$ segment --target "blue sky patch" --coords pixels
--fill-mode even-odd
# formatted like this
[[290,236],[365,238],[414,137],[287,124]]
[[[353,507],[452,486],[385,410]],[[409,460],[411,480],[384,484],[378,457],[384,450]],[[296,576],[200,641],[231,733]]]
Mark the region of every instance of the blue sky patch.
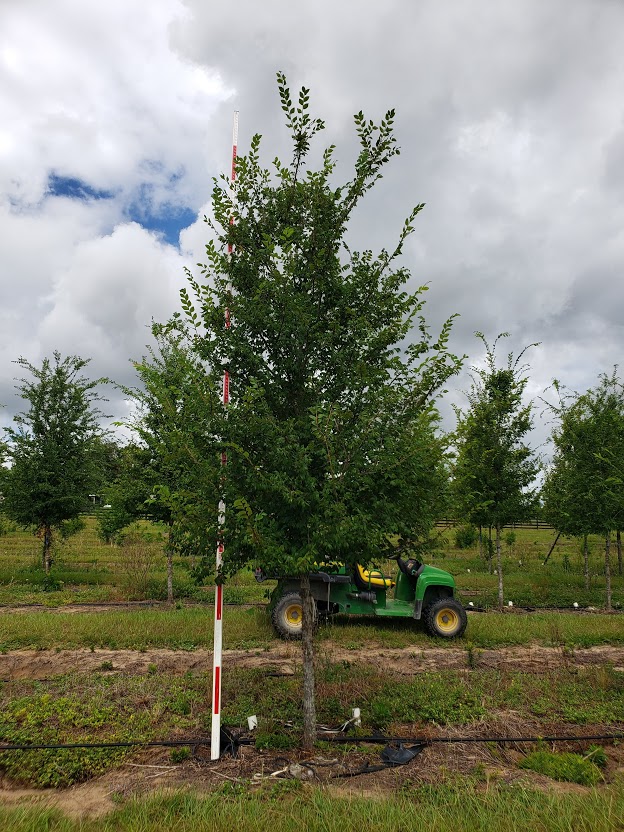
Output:
[[[197,220],[197,212],[184,204],[175,205],[171,200],[161,201],[155,198],[156,186],[150,182],[144,182],[131,192],[123,195],[119,192],[97,189],[79,178],[67,177],[53,173],[49,175],[47,192],[48,196],[58,196],[85,201],[105,199],[111,199],[117,195],[125,196],[127,201],[123,208],[123,213],[128,220],[135,222],[147,230],[156,233],[172,246],[178,246],[180,232]],[[159,188],[160,195],[172,193],[175,186],[184,174],[180,172],[167,176],[165,185]],[[162,166],[152,163],[147,166],[148,171],[163,176]]]
[[127,207],[126,214],[130,220],[138,223],[147,230],[152,231],[162,236],[167,243],[174,246],[179,246],[179,236],[181,231],[192,224],[197,219],[197,212],[185,205],[175,205],[168,201],[155,205],[153,198],[154,186],[148,183],[143,183],[137,190],[135,198]]
[[51,196],[64,196],[69,198],[85,200],[94,199],[109,199],[115,196],[113,192],[94,188],[84,181],[77,178],[61,176],[54,173],[49,175],[47,191]]

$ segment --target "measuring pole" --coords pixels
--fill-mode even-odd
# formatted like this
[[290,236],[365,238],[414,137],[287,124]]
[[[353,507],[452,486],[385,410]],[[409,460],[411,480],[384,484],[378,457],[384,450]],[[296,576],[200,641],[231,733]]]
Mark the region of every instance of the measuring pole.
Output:
[[[220,756],[221,699],[222,632],[223,604],[223,587],[221,583],[217,583],[215,590],[213,665],[212,715],[211,736],[211,760],[217,760]],[[233,121],[232,156],[230,178],[231,187],[233,191],[236,174],[236,165],[238,134],[238,111],[235,111]],[[216,553],[216,574],[219,575],[222,566],[224,546],[220,533]],[[222,400],[225,408],[229,402],[229,371],[227,367],[224,371]],[[218,518],[219,530],[223,529],[225,522],[225,502],[220,500],[218,510]],[[228,330],[231,326],[229,308],[225,310],[225,326]],[[221,464],[223,468],[227,465],[227,455],[224,450],[221,455]],[[233,248],[231,243],[228,243],[228,256],[231,256]],[[230,223],[234,222],[235,217],[231,216]]]

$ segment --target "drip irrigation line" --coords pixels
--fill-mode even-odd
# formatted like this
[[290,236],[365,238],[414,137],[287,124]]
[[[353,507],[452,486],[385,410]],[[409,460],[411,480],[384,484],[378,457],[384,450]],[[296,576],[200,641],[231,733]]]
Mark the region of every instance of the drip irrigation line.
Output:
[[372,743],[376,744],[393,743],[422,743],[426,745],[437,743],[496,743],[500,744],[513,743],[562,742],[570,741],[611,740],[624,739],[624,731],[615,733],[588,735],[568,735],[521,737],[438,737],[427,738],[419,737],[362,736],[350,738],[333,735],[323,736],[323,740],[343,744]]
[[[105,743],[38,744],[0,744],[0,753],[7,751],[51,750],[79,749],[88,748],[112,748],[135,747],[151,747],[210,746],[210,738],[190,738],[189,739],[162,741],[125,741]],[[241,738],[237,740],[237,745],[252,745],[255,740]]]
[[[330,735],[323,735],[322,740],[341,744],[373,743],[378,744],[401,743],[413,743],[427,745],[438,743],[496,743],[500,744],[515,743],[564,742],[624,739],[624,731],[589,735],[565,735],[522,737],[501,736],[481,737],[396,737],[376,735],[353,737]],[[9,751],[56,750],[102,748],[210,746],[210,738],[199,737],[176,740],[102,742],[98,743],[42,744],[0,744],[0,754]],[[238,746],[255,744],[255,739],[250,737],[232,737],[233,743]]]

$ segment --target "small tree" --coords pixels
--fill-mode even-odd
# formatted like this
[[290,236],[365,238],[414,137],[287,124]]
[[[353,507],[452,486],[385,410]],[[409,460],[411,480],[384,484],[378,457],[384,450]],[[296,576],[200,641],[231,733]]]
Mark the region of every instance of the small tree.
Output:
[[564,395],[556,382],[555,387],[559,394],[559,403],[550,407],[559,421],[552,435],[555,453],[546,477],[543,490],[545,515],[558,531],[584,537],[585,585],[588,586],[588,558],[587,535],[601,534],[605,540],[606,607],[612,608],[610,555],[611,533],[621,528],[624,521],[624,499],[622,495],[621,480],[614,468],[614,460],[621,461],[624,455],[624,389],[615,371],[610,375],[601,375],[599,385],[582,395]]
[[42,561],[46,574],[50,570],[53,532],[69,521],[74,520],[85,507],[89,494],[97,491],[101,482],[97,462],[99,452],[98,441],[103,435],[98,421],[102,414],[94,407],[94,402],[102,398],[94,390],[103,379],[91,381],[80,374],[89,362],[76,356],[61,358],[60,353],[54,351],[53,360],[46,358],[39,369],[21,357],[16,363],[30,372],[34,379],[21,379],[17,387],[22,398],[29,403],[28,409],[14,417],[15,428],[7,428],[8,456],[12,464],[4,485],[5,492],[4,509],[9,517],[24,526],[34,526],[43,539]]
[[482,333],[476,333],[486,349],[486,368],[473,368],[472,385],[467,394],[469,409],[464,413],[457,407],[456,456],[452,484],[458,516],[476,525],[494,527],[498,581],[498,602],[501,609],[503,604],[503,579],[501,549],[501,529],[510,522],[527,519],[534,510],[536,503],[535,490],[531,488],[540,467],[534,453],[524,441],[532,426],[532,403],[523,404],[522,397],[527,383],[526,366],[519,364],[527,348],[515,359],[510,352],[505,366],[498,368],[496,360],[496,347],[500,338],[509,336],[503,332],[490,347]]
[[119,449],[119,456],[112,476],[105,485],[103,494],[106,508],[100,513],[98,520],[98,529],[100,537],[107,543],[113,543],[121,531],[128,525],[149,513],[148,502],[154,490],[154,482],[150,465],[151,457],[146,448],[132,443]]
[[[357,113],[355,121],[361,147],[352,178],[342,185],[334,182],[333,146],[324,151],[319,170],[306,170],[311,140],[325,125],[308,114],[308,90],[303,88],[295,105],[282,75],[278,76],[279,93],[293,143],[293,157],[285,164],[276,158],[272,172],[259,164],[260,136],[253,137],[249,154],[239,158],[234,196],[226,179],[213,190],[214,221],[201,283],[188,275],[195,300],[184,291],[182,298],[197,375],[195,419],[183,440],[203,471],[189,479],[189,487],[201,489],[186,500],[180,488],[178,506],[187,534],[214,541],[220,533],[225,538],[224,577],[247,564],[261,565],[268,573],[299,576],[303,612],[304,746],[311,747],[315,734],[313,641],[314,611],[309,575],[315,564],[328,560],[366,563],[396,552],[396,546],[413,549],[424,541],[438,515],[445,482],[444,449],[437,436],[436,394],[462,362],[448,351],[450,319],[434,341],[421,314],[425,286],[412,293],[405,290],[408,270],[395,264],[422,204],[413,209],[392,250],[353,252],[346,246],[345,237],[354,209],[398,151],[393,133],[393,110],[377,125]],[[228,369],[233,400],[226,412],[219,402],[223,370]],[[221,497],[227,507],[225,527],[220,530],[214,507]],[[201,524],[189,513],[200,492]],[[227,453],[227,467],[220,468],[221,453]],[[160,386],[172,389],[165,378]]]
[[[111,508],[119,522],[149,511],[152,517],[168,524],[169,532],[166,549],[167,563],[167,594],[169,602],[173,600],[173,556],[176,552],[201,558],[214,547],[214,524],[206,506],[215,506],[221,475],[210,413],[217,408],[222,415],[213,381],[201,361],[193,354],[185,335],[185,329],[178,316],[166,327],[154,326],[156,345],[135,367],[141,383],[137,388],[123,388],[136,404],[135,416],[125,425],[133,430],[139,443],[128,450],[126,470],[111,492]],[[197,569],[197,578],[214,571],[212,563],[209,569]]]

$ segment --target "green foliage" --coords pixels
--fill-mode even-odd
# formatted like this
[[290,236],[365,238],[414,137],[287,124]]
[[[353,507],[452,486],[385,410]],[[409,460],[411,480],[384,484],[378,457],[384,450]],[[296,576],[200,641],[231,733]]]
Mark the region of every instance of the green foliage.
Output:
[[587,786],[594,786],[602,780],[602,776],[598,767],[590,760],[578,754],[567,752],[556,753],[542,750],[529,753],[520,763],[521,768],[528,769],[560,781],[576,783]]
[[170,752],[170,759],[172,763],[181,763],[191,758],[191,749],[186,746],[179,746],[181,747],[172,748]]
[[559,404],[550,407],[558,421],[552,435],[555,451],[552,464],[548,470],[543,490],[544,518],[565,534],[577,536],[592,533],[605,535],[624,526],[624,500],[614,461],[624,457],[624,389],[615,371],[610,375],[602,375],[598,386],[582,395],[566,395],[556,382],[555,389],[559,394]]
[[501,528],[509,523],[530,518],[536,507],[535,489],[531,487],[540,468],[533,452],[525,443],[525,438],[532,426],[532,403],[523,405],[522,398],[528,382],[527,367],[520,362],[527,348],[516,358],[509,353],[505,367],[498,367],[496,357],[497,341],[502,337],[507,337],[507,333],[501,333],[490,348],[482,333],[476,333],[486,348],[486,368],[473,368],[472,386],[467,395],[469,407],[466,412],[456,409],[458,423],[455,438],[457,456],[453,471],[453,490],[458,516],[467,519],[476,526]]
[[503,603],[503,579],[500,549],[500,531],[508,523],[529,518],[534,512],[537,500],[534,482],[540,466],[525,439],[532,426],[532,403],[523,404],[522,398],[528,382],[527,366],[519,364],[528,347],[515,358],[511,352],[504,367],[497,366],[496,347],[499,339],[509,334],[499,334],[491,348],[482,333],[476,333],[486,348],[485,368],[473,368],[472,385],[467,394],[469,408],[465,413],[456,407],[457,425],[455,436],[456,456],[452,480],[452,488],[458,517],[480,527],[495,528],[497,545],[498,603],[501,608]]
[[465,525],[457,528],[454,534],[455,546],[459,549],[468,549],[474,546],[478,539],[478,531],[473,525]]
[[[460,368],[460,360],[449,352],[450,318],[435,339],[429,332],[422,314],[425,286],[410,293],[404,288],[410,274],[397,262],[423,204],[414,207],[390,250],[353,252],[343,242],[352,213],[361,198],[381,176],[381,170],[397,153],[392,110],[377,125],[359,113],[354,120],[361,147],[352,178],[337,187],[332,147],[325,150],[319,170],[307,169],[308,151],[323,122],[310,116],[308,91],[303,88],[295,105],[282,75],[278,76],[279,95],[292,138],[292,158],[288,164],[276,159],[271,169],[260,166],[260,136],[253,137],[248,155],[238,157],[234,194],[227,179],[215,182],[212,198],[214,219],[199,280],[189,274],[189,290],[182,293],[182,314],[156,330],[161,356],[139,369],[160,403],[167,403],[181,429],[168,431],[167,455],[187,462],[181,482],[170,483],[166,499],[181,528],[182,542],[210,552],[219,532],[217,516],[205,510],[223,498],[227,507],[224,573],[233,573],[251,560],[271,571],[304,574],[316,561],[357,556],[364,562],[399,547],[412,550],[422,545],[443,505],[447,478],[445,445],[437,436],[438,418],[433,401],[447,379]],[[185,372],[173,382],[164,372],[166,355],[180,355]],[[221,402],[221,379],[228,368],[232,403],[225,414]],[[227,451],[227,473],[221,471],[221,451]]]
[[281,728],[274,731],[257,731],[255,735],[255,747],[260,750],[289,750],[298,746],[300,742],[300,738],[291,735]]
[[62,522],[58,528],[61,539],[66,540],[84,530],[86,526],[86,524],[83,518],[79,516],[77,516]]
[[148,447],[131,443],[118,450],[117,464],[114,473],[114,479],[110,480],[104,492],[105,503],[108,507],[100,512],[98,519],[100,537],[106,542],[118,541],[123,537],[122,533],[124,529],[138,519],[149,516],[157,520],[169,520],[169,515],[155,498],[155,493],[160,482],[153,451]]
[[606,768],[608,760],[606,753],[602,747],[595,745],[590,745],[587,753],[585,756],[586,759],[591,760],[594,764],[600,768]]
[[[90,490],[96,493],[101,478],[97,466],[99,443],[102,434],[98,420],[101,415],[93,403],[100,398],[94,390],[103,379],[91,382],[80,374],[89,362],[75,356],[63,358],[55,351],[52,361],[46,357],[39,369],[21,357],[16,363],[31,374],[35,379],[22,379],[17,386],[21,396],[29,405],[28,409],[14,417],[15,427],[6,429],[8,441],[8,456],[12,463],[11,470],[3,477],[3,511],[12,519],[24,526],[32,526],[42,532],[44,568],[49,569],[53,529],[76,519],[83,508]],[[63,527],[70,532],[72,525]]]
[[505,534],[505,542],[507,546],[511,549],[513,548],[516,542],[516,534],[512,529]]

